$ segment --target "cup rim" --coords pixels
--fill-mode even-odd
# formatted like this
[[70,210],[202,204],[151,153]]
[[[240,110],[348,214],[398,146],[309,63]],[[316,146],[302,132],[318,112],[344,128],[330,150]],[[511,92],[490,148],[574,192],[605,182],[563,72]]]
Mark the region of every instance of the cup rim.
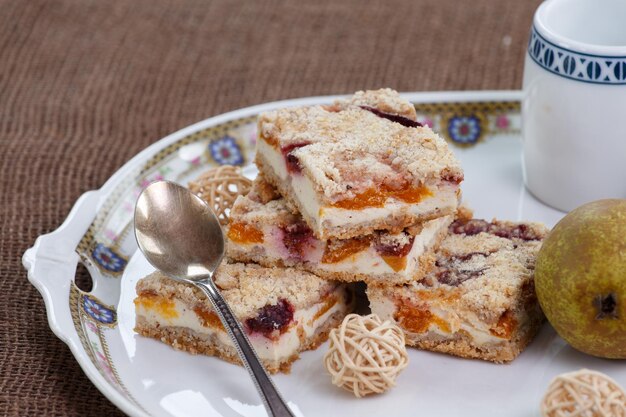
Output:
[[589,55],[596,56],[626,57],[626,44],[620,46],[614,45],[603,45],[579,41],[572,39],[554,31],[547,26],[545,20],[547,14],[554,5],[568,0],[547,0],[542,3],[536,11],[533,19],[533,23],[538,33],[548,41],[562,48]]

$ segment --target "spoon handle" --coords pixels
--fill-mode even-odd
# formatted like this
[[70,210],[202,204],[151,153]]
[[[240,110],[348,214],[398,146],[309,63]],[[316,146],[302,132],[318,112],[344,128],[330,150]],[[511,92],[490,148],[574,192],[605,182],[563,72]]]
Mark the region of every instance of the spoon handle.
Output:
[[275,417],[293,417],[293,414],[284,401],[272,381],[266,370],[260,362],[256,353],[252,347],[243,329],[211,279],[198,281],[193,283],[205,292],[212,303],[222,323],[228,332],[232,340],[245,367],[248,371],[263,401],[268,414]]

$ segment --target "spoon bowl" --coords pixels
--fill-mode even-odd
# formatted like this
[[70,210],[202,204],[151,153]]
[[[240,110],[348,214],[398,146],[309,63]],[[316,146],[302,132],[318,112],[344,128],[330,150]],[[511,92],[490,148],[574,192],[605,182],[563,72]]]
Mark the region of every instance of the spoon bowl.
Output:
[[243,364],[249,373],[269,415],[279,417],[294,417],[276,388],[251,345],[243,329],[219,291],[213,280],[213,276],[224,256],[224,242],[222,230],[217,218],[209,206],[201,199],[182,186],[168,181],[157,181],[146,187],[137,200],[134,222],[136,240],[141,251],[152,265],[170,277],[196,286],[206,294],[232,341]]
[[224,255],[224,240],[222,230],[218,220],[214,213],[202,199],[180,185],[165,181],[159,181],[148,186],[138,198],[135,210],[135,229],[136,239],[141,250],[152,265],[167,275],[178,279],[195,280],[203,280],[217,269]]

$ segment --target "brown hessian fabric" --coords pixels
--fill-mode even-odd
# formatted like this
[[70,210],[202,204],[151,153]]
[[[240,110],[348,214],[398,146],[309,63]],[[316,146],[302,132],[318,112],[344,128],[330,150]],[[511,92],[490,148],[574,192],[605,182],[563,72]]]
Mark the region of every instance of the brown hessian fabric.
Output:
[[226,111],[268,101],[314,95],[337,94],[387,86],[403,91],[519,89],[532,14],[540,1],[458,0],[317,0],[313,1],[177,0],[0,0],[0,295],[0,415],[41,416],[122,415],[88,380],[68,349],[49,329],[43,301],[35,288],[28,283],[20,257],[39,235],[57,229],[78,197],[85,191],[99,187],[128,159],[158,139],[189,124]]

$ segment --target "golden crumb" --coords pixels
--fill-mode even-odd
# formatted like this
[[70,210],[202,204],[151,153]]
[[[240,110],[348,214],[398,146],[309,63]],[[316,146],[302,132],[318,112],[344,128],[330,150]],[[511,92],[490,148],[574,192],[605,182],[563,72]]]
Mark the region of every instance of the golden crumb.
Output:
[[345,99],[336,100],[332,107],[335,111],[339,111],[356,106],[366,106],[378,109],[387,113],[399,115],[407,118],[411,120],[416,120],[417,116],[415,106],[400,97],[397,92],[389,88],[384,88],[377,90],[359,91],[350,97]]

